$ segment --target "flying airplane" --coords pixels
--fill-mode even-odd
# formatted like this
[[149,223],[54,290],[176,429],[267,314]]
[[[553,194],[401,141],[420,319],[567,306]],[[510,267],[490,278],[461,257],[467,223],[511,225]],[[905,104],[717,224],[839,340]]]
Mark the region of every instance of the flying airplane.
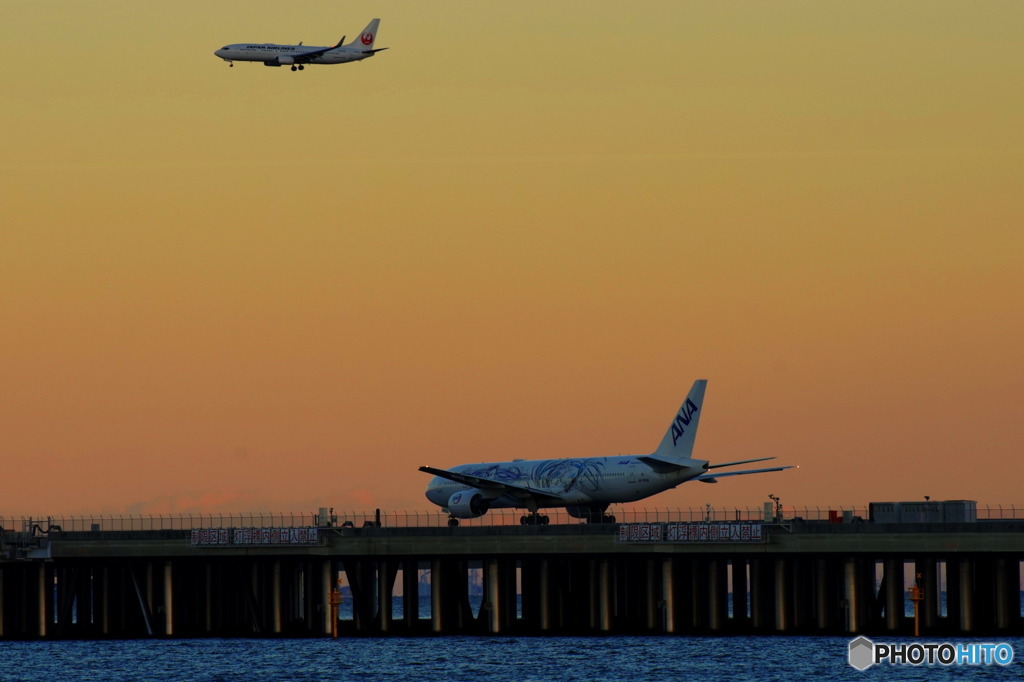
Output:
[[449,526],[457,526],[460,519],[477,518],[494,508],[521,508],[531,512],[520,519],[521,524],[547,524],[550,518],[537,512],[543,508],[565,508],[570,516],[594,522],[615,523],[614,516],[604,514],[610,504],[636,501],[675,487],[691,479],[711,484],[724,477],[778,471],[796,467],[786,466],[717,473],[710,470],[773,459],[768,457],[718,464],[691,458],[707,382],[702,379],[695,382],[656,450],[652,454],[603,457],[536,460],[515,459],[509,462],[465,464],[446,469],[423,466],[418,470],[435,475],[426,488],[426,498],[449,513]]
[[375,17],[354,41],[344,45],[345,37],[332,47],[303,46],[301,42],[297,45],[283,45],[264,43],[244,43],[227,45],[213,53],[224,60],[232,67],[234,61],[250,61],[261,62],[266,66],[277,67],[290,64],[292,71],[303,70],[305,64],[336,64],[362,60],[388,48],[373,48],[380,19]]

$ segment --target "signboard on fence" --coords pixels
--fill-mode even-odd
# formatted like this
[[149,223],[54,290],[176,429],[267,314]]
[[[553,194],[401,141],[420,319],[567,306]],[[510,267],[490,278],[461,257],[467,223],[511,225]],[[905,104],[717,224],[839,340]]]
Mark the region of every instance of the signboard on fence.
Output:
[[634,543],[668,542],[673,543],[761,543],[765,541],[761,523],[741,522],[732,523],[632,523],[619,525],[618,541]]
[[297,546],[316,545],[320,543],[320,529],[316,527],[305,527],[303,528],[268,528],[192,529],[190,536],[190,545],[197,546]]

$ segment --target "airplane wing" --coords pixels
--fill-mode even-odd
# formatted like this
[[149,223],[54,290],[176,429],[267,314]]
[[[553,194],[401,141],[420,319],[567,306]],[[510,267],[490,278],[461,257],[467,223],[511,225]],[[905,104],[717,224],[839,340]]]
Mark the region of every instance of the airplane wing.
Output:
[[564,498],[547,491],[535,489],[525,486],[521,486],[499,481],[422,465],[419,470],[440,477],[498,495],[508,494],[523,500],[532,498],[543,504],[565,504]]
[[752,474],[779,471],[791,468],[800,468],[797,466],[785,466],[779,467],[718,473],[710,473],[695,477],[693,480],[710,483],[716,482],[718,478],[729,476]]
[[306,63],[322,55],[343,45],[345,38],[343,37],[335,46],[318,49],[305,52],[299,54],[293,55],[294,62],[297,64]]

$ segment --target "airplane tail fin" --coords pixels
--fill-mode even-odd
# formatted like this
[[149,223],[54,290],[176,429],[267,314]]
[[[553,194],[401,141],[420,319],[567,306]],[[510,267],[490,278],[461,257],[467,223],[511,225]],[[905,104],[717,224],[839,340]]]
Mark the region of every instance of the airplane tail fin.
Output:
[[348,43],[345,47],[364,50],[372,50],[376,37],[380,20],[379,18],[374,18],[352,42]]
[[707,380],[702,379],[694,382],[686,398],[654,454],[658,458],[674,460],[681,460],[690,459],[693,451],[698,424],[703,403]]

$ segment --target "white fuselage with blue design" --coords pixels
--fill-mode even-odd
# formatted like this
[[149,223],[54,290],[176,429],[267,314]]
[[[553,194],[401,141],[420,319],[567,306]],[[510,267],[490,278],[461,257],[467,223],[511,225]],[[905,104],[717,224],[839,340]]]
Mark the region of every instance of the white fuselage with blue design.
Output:
[[672,488],[691,479],[712,483],[719,477],[776,471],[792,467],[779,467],[711,474],[710,469],[772,459],[768,457],[716,465],[691,457],[707,382],[699,379],[694,384],[656,451],[649,455],[512,461],[461,465],[448,469],[420,467],[421,471],[436,475],[427,486],[426,495],[431,502],[441,507],[454,519],[479,517],[493,508],[522,508],[534,513],[543,508],[565,508],[576,518],[592,518],[603,513],[610,504],[633,502]]

